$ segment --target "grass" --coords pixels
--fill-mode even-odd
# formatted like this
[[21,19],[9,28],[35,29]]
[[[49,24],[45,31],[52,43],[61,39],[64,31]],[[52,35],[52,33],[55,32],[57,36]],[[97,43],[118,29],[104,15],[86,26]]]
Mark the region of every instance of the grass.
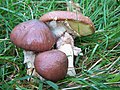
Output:
[[42,89],[53,90],[61,89],[65,90],[65,88],[69,89],[70,90],[104,90],[119,90],[120,86],[120,5],[119,7],[120,1],[118,0],[73,0],[76,2],[80,5],[81,11],[84,15],[88,16],[91,18],[95,25],[96,31],[93,35],[84,37],[77,37],[75,40],[75,45],[83,49],[84,56],[80,56],[76,57],[75,64],[77,74],[75,77],[71,77],[67,76],[64,80],[61,80],[56,83],[54,83],[50,81],[42,81],[35,77],[33,77],[36,82],[28,82],[27,79],[33,76],[30,76],[26,75],[26,69],[24,64],[23,63],[23,56],[22,49],[18,48],[10,42],[10,34],[12,30],[15,26],[16,25],[24,21],[26,21],[32,19],[39,19],[40,16],[47,12],[55,10],[66,10],[66,5],[64,0],[62,1],[53,0],[49,1],[45,0],[38,1],[26,0],[0,0],[0,89],[3,90],[11,90],[15,89],[20,90],[31,90],[35,89],[42,90]]

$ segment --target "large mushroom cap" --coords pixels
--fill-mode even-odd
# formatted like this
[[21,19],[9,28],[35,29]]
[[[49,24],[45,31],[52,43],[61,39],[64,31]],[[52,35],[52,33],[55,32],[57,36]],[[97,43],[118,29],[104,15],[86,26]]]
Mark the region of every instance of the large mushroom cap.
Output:
[[38,52],[43,51],[50,50],[55,43],[55,39],[53,35],[47,26],[47,25],[42,22],[38,20],[31,20],[21,23],[14,28],[10,35],[10,38],[13,43],[17,46],[26,50],[30,51],[34,51]]
[[54,20],[61,21],[66,20],[69,24],[70,27],[77,33],[81,36],[84,36],[89,35],[93,33],[94,33],[95,29],[94,30],[94,26],[92,22],[88,17],[84,16],[80,13],[78,13],[67,11],[53,11],[51,12],[50,12],[46,14],[44,14],[44,15],[40,17],[40,20],[44,22],[48,22]]
[[39,74],[46,79],[50,80],[55,82],[62,79],[66,76],[68,67],[68,60],[66,54],[58,50],[50,50],[52,51],[48,51],[40,53],[36,56],[34,64],[35,66],[35,68],[38,73]]

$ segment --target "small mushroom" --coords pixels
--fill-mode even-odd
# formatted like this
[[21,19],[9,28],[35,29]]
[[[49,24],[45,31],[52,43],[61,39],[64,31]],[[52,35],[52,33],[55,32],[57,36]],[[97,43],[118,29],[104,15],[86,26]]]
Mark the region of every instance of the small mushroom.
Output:
[[68,62],[67,56],[65,55],[66,54],[58,50],[51,50],[49,51],[43,52],[38,54],[35,59],[34,66],[35,64],[35,68],[39,75],[46,79],[50,80],[54,82],[58,82],[56,81],[63,79],[66,75],[67,74]]
[[27,67],[29,68],[27,71],[27,72],[30,76],[32,70],[34,67],[34,63],[35,55],[37,55],[33,52],[41,52],[46,51],[51,49],[55,43],[56,39],[55,41],[55,38],[52,33],[49,29],[47,25],[41,21],[37,20],[30,20],[19,24],[16,26],[15,27],[12,31],[10,35],[10,38],[11,40],[16,46],[24,49],[23,54],[24,52],[24,63],[27,63]]
[[[47,13],[40,17],[40,21],[42,21],[46,23],[50,28],[54,35],[58,38],[57,43],[56,45],[58,49],[62,51],[67,55],[69,56],[68,59],[68,75],[73,76],[75,76],[76,75],[73,63],[74,59],[73,56],[81,52],[81,49],[77,47],[74,46],[74,39],[72,39],[76,36],[84,36],[89,35],[93,33],[94,33],[94,26],[92,22],[88,17],[84,16],[80,13],[71,12],[69,11],[53,11],[48,13]],[[81,53],[80,55],[82,55]]]

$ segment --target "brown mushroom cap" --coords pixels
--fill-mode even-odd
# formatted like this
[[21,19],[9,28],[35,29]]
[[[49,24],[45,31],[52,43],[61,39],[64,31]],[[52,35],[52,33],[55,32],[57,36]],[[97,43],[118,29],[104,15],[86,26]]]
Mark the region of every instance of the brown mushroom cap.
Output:
[[55,39],[53,35],[47,26],[47,25],[42,22],[38,20],[31,20],[21,23],[14,28],[10,35],[10,38],[13,43],[17,46],[26,50],[30,51],[34,51],[38,52],[43,51],[50,50],[55,43]]
[[66,76],[68,67],[68,60],[66,54],[58,50],[50,50],[52,51],[48,51],[40,53],[36,56],[34,64],[35,66],[35,68],[39,75],[40,75],[46,79],[50,80],[54,82],[55,82],[62,79]]
[[87,17],[82,15],[81,13],[77,13],[68,11],[53,11],[46,14],[44,14],[44,15],[40,17],[40,20],[44,22],[48,22],[54,20],[62,21],[65,20],[67,21],[72,29],[81,36],[84,36],[89,35],[93,33],[94,33],[95,29],[93,24],[91,20]]

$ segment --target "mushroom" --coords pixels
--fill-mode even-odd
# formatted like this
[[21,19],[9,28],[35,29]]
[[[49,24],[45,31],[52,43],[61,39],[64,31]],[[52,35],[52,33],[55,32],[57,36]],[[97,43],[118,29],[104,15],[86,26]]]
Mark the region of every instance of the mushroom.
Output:
[[62,79],[66,76],[67,72],[68,64],[68,60],[66,54],[58,50],[49,50],[51,51],[47,51],[37,54],[39,55],[36,55],[35,61],[34,63],[36,71],[39,75],[48,80],[50,80],[54,82],[58,82],[57,81]]
[[27,63],[27,67],[29,68],[27,71],[27,72],[29,75],[33,73],[30,73],[31,71],[34,67],[34,62],[35,56],[36,54],[34,53],[46,51],[51,49],[55,43],[56,39],[55,41],[55,38],[52,33],[49,29],[47,25],[41,21],[37,20],[30,20],[19,24],[16,26],[15,27],[12,31],[10,35],[10,38],[11,40],[16,46],[24,49],[24,63]]
[[[95,29],[94,30],[94,26],[92,22],[88,17],[84,16],[80,13],[78,13],[67,11],[53,11],[45,14],[41,17],[40,18],[41,21],[46,22],[55,20],[58,21],[63,21],[67,23],[68,25],[69,23],[69,30],[73,31],[75,33],[80,36],[86,36],[91,34],[94,33]],[[65,25],[64,26],[65,28]]]
[[50,28],[53,33],[56,37],[57,38],[58,38],[56,46],[57,48],[58,49],[62,51],[68,56],[69,56],[68,59],[68,75],[73,76],[77,75],[76,74],[73,63],[74,59],[73,57],[74,55],[78,55],[80,52],[82,56],[81,49],[79,48],[74,46],[74,37],[77,36],[84,36],[89,35],[93,33],[94,33],[95,29],[94,31],[94,26],[92,22],[88,17],[84,16],[80,13],[78,13],[67,11],[51,11],[53,12],[49,12],[40,17],[40,19],[38,20],[45,22]]

